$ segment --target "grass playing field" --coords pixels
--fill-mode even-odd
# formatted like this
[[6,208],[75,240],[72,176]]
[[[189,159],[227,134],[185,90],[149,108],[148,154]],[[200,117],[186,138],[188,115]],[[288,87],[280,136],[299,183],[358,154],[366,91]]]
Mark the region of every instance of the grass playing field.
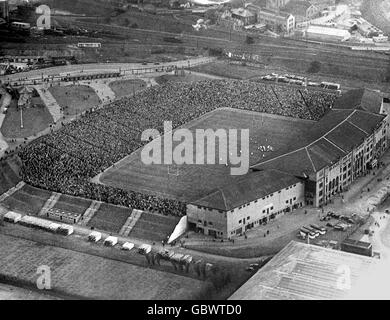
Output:
[[128,80],[122,80],[114,81],[109,84],[109,86],[111,89],[115,94],[116,99],[121,98],[125,96],[131,95],[137,92],[146,88],[146,84],[145,81],[138,79],[132,79]]
[[83,85],[71,85],[69,86],[54,86],[48,89],[57,102],[64,110],[64,115],[74,115],[79,114],[86,110],[98,105],[100,102],[100,100],[95,92],[91,87]]
[[4,137],[9,139],[18,138],[22,138],[31,136],[40,132],[47,128],[53,122],[53,118],[48,110],[44,105],[42,101],[39,97],[33,97],[32,100],[32,104],[37,106],[35,107],[27,108],[23,110],[23,128],[21,128],[21,112],[16,110],[17,100],[12,100],[10,107],[7,112],[6,116],[1,128],[1,131]]
[[[161,164],[145,165],[141,159],[141,150],[138,150],[115,165],[100,176],[100,182],[105,184],[130,190],[160,195],[185,201],[192,201],[217,187],[231,182],[233,178],[230,174],[230,164],[210,164],[206,165],[186,164],[178,166]],[[281,152],[293,144],[299,143],[298,138],[315,122],[253,112],[228,109],[220,109],[205,115],[205,116],[186,125],[192,131],[196,129],[249,129],[249,147],[250,151],[249,158],[251,164]],[[273,151],[264,151],[269,146],[273,147]],[[195,150],[196,138],[193,142],[193,150]],[[158,143],[157,139],[151,143]],[[215,148],[218,150],[218,141]],[[220,158],[216,158],[217,163]]]

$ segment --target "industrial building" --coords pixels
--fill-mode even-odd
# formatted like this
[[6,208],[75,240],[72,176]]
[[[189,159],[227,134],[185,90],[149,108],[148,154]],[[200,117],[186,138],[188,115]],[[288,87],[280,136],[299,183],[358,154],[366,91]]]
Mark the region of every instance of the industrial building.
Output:
[[[295,26],[295,18],[292,14],[284,12],[271,10],[265,8],[261,8],[257,10],[257,22],[263,24],[267,25],[271,27],[278,32],[283,32],[290,33],[294,30]],[[247,6],[248,10],[253,10],[255,6]]]
[[308,2],[296,0],[291,0],[281,9],[282,11],[287,12],[293,15],[295,18],[296,23],[299,23],[303,22],[308,21],[318,16],[320,12],[320,8]]
[[350,39],[351,35],[349,31],[347,30],[335,28],[319,26],[310,25],[308,27],[304,33],[304,37],[312,39],[315,39],[323,41],[344,41]]
[[[358,297],[363,300],[372,297],[373,293],[370,289],[376,289],[377,283],[368,287],[364,281],[379,268],[379,260],[368,257],[299,242],[292,241],[276,255],[229,298],[229,300],[323,300],[331,299],[336,300],[347,299],[351,297]],[[342,278],[343,274],[349,276],[347,279]]]

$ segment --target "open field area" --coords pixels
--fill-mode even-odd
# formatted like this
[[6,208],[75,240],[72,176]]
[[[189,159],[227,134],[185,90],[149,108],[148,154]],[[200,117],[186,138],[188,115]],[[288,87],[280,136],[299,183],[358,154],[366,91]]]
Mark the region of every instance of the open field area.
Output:
[[[108,169],[100,178],[100,182],[112,186],[119,187],[123,189],[162,195],[172,198],[177,198],[187,201],[193,200],[217,187],[231,182],[230,167],[233,165],[217,164],[198,165],[194,164],[185,164],[180,166],[158,165],[146,165],[141,161],[141,148],[115,165],[115,168]],[[219,109],[207,115],[184,126],[194,133],[196,129],[249,129],[250,164],[262,159],[267,159],[272,153],[276,154],[285,150],[293,143],[297,144],[297,137],[301,138],[307,129],[315,123],[310,121],[258,113],[228,109]],[[272,146],[274,151],[265,151],[260,146]],[[193,144],[195,150],[196,139],[194,139]],[[158,139],[150,143],[159,143]],[[217,141],[216,150],[220,147]],[[174,143],[174,148],[179,143]],[[218,157],[216,163],[220,162]]]
[[34,286],[37,278],[37,267],[44,265],[51,267],[52,285],[52,293],[82,298],[103,299],[188,299],[193,298],[203,290],[208,283],[194,279],[156,270],[148,269],[127,263],[108,259],[98,256],[47,245],[43,245],[37,242],[0,234],[0,241],[1,245],[0,256],[2,263],[0,267],[0,278],[17,283]]
[[32,104],[37,106],[33,107],[27,108],[23,110],[23,128],[21,128],[21,112],[17,110],[17,101],[12,99],[11,105],[7,112],[6,116],[1,128],[1,131],[4,137],[8,139],[21,138],[28,137],[38,133],[42,131],[48,127],[52,122],[53,124],[53,119],[48,109],[44,105],[42,101],[39,97],[33,97],[32,100]]
[[206,80],[210,78],[206,75],[199,74],[186,72],[184,76],[180,75],[171,75],[173,74],[164,75],[160,76],[155,79],[157,83],[161,85],[166,83],[169,82],[192,82]]
[[116,99],[120,98],[137,93],[137,92],[146,88],[146,82],[140,79],[131,79],[129,80],[122,80],[114,81],[109,84],[109,86],[111,89],[115,94]]
[[3,161],[0,165],[0,195],[16,185],[20,180],[20,179],[17,175],[12,169],[8,163],[3,163]]
[[1,301],[6,300],[54,300],[58,299],[56,297],[30,290],[1,283],[0,284],[0,299]]
[[81,113],[99,104],[100,100],[95,92],[91,87],[82,85],[72,85],[68,86],[54,86],[48,89],[50,92],[60,106],[60,107],[64,109],[64,115],[76,115]]
[[265,70],[263,66],[256,67],[246,66],[234,63],[230,63],[225,60],[219,60],[212,63],[202,65],[198,66],[192,68],[192,70],[199,72],[228,78],[237,79],[249,79],[253,77],[267,74],[266,68]]

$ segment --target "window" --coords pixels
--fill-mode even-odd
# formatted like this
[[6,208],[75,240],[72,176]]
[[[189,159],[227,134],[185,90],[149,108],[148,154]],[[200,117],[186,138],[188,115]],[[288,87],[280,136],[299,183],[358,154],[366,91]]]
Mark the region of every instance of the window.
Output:
[[242,223],[242,220],[239,220],[239,223]]
[[271,210],[275,209],[274,208],[273,205],[270,209]]
[[282,191],[278,191],[279,195],[281,192]]
[[209,221],[208,223],[209,225],[213,225],[213,223]]
[[296,197],[293,197],[293,200],[296,200]]
[[288,200],[286,200],[286,204],[288,204]]
[[257,200],[253,201],[256,203],[259,201]]
[[250,218],[250,216],[248,216],[247,219],[248,221]]
[[264,213],[265,213],[265,210],[261,211]]

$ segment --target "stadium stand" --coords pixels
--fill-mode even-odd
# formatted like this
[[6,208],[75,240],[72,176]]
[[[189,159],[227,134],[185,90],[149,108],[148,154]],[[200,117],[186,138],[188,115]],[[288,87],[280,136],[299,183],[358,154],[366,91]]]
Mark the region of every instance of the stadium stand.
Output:
[[58,192],[115,204],[130,208],[181,216],[186,212],[186,205],[179,201],[124,190],[108,186],[91,183],[90,179],[145,144],[140,138],[140,133],[147,128],[154,128],[162,131],[163,119],[173,121],[174,129],[211,111],[221,107],[227,107],[275,114],[304,119],[319,120],[335,101],[337,95],[320,91],[275,86],[247,81],[221,80],[206,80],[193,83],[170,83],[142,91],[134,97],[129,97],[116,101],[106,108],[85,114],[82,118],[64,126],[61,130],[36,140],[24,148],[19,154],[23,164],[21,174],[24,181],[34,186]]

